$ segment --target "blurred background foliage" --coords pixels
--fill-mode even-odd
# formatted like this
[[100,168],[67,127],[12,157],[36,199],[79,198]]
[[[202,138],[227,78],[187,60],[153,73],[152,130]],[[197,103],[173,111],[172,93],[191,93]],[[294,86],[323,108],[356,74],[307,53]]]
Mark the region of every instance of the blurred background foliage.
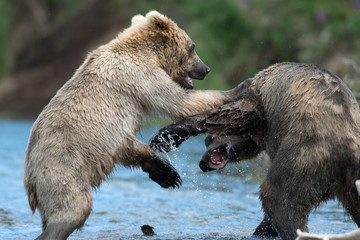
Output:
[[35,117],[42,108],[82,62],[88,52],[115,37],[117,33],[129,25],[132,16],[140,13],[145,14],[150,10],[155,9],[171,18],[190,35],[196,44],[196,50],[202,59],[212,70],[205,81],[194,81],[196,89],[229,89],[248,77],[276,62],[290,61],[314,63],[322,66],[345,80],[357,96],[360,88],[360,16],[360,0],[338,0],[316,1],[281,0],[274,1],[260,0],[124,0],[28,0],[24,1],[0,0],[0,116],[13,117]]

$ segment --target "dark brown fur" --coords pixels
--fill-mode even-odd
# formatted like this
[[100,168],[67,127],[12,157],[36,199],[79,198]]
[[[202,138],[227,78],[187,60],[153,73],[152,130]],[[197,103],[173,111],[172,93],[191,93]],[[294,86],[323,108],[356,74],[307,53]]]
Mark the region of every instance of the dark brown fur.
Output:
[[[184,132],[189,129],[197,129],[198,133],[221,133],[223,136],[208,137],[206,143],[208,149],[199,165],[205,171],[213,170],[209,163],[214,159],[213,152],[220,152],[232,162],[248,159],[265,150],[272,162],[266,178],[260,187],[260,196],[264,213],[264,220],[256,229],[254,234],[269,237],[275,237],[279,235],[284,239],[294,240],[296,236],[296,230],[308,231],[307,224],[309,213],[321,203],[329,199],[336,198],[341,202],[356,224],[360,227],[360,199],[355,187],[355,180],[360,178],[360,113],[358,103],[343,81],[329,72],[314,65],[290,63],[280,63],[272,66],[260,72],[252,79],[248,89],[242,93],[240,102],[249,102],[256,106],[252,109],[245,109],[252,114],[243,115],[244,108],[233,109],[223,116],[220,108],[198,115],[193,116],[160,131],[160,135],[153,137],[153,143],[159,137],[166,141],[180,130]],[[242,115],[246,118],[259,112],[262,116],[261,122],[256,119],[257,129],[249,128],[245,132],[241,131],[237,136],[231,136],[234,124],[241,129],[246,125],[247,119],[237,120],[231,115]],[[215,128],[210,124],[200,125],[196,120],[199,116],[213,118],[212,112],[218,112],[217,124]],[[181,144],[182,138],[176,144]],[[198,134],[192,131],[192,135]]]

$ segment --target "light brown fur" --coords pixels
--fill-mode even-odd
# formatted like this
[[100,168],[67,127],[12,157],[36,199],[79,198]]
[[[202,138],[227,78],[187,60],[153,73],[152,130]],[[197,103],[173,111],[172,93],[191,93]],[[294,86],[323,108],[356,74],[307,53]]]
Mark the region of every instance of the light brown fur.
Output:
[[155,181],[164,187],[173,187],[181,185],[181,179],[166,159],[159,156],[145,144],[137,140],[135,135],[140,129],[143,118],[151,113],[156,112],[166,115],[176,120],[208,110],[225,103],[232,98],[232,92],[198,91],[188,89],[189,85],[184,80],[190,73],[202,79],[209,70],[205,69],[205,73],[198,73],[205,66],[191,48],[194,42],[172,21],[155,11],[151,11],[144,17],[139,15],[134,17],[131,26],[123,31],[113,40],[90,53],[71,79],[60,89],[36,120],[32,129],[26,154],[24,182],[31,210],[39,210],[43,223],[43,233],[38,239],[49,239],[54,238],[65,239],[76,229],[81,227],[91,212],[92,198],[90,187],[96,188],[110,175],[116,163],[128,167],[141,167]]

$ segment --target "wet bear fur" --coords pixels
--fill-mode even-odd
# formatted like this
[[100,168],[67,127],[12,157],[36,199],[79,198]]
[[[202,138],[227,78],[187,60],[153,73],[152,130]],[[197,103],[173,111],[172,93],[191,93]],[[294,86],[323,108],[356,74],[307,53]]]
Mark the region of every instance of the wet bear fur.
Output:
[[112,41],[91,52],[69,81],[60,89],[36,120],[32,128],[25,159],[24,183],[30,207],[34,213],[37,208],[41,216],[43,232],[37,239],[65,239],[76,229],[81,228],[92,210],[92,199],[91,188],[98,188],[103,180],[109,177],[116,164],[134,168],[139,168],[148,173],[150,178],[165,188],[181,186],[181,178],[168,161],[155,153],[148,145],[137,140],[135,134],[140,130],[142,119],[155,111],[176,120],[211,109],[230,101],[235,95],[236,89],[227,92],[211,91],[194,91],[191,79],[203,79],[210,70],[200,59],[195,52],[195,45],[186,33],[171,20],[156,11],[151,11],[145,17],[140,15],[133,17],[131,26],[123,31]]
[[[282,239],[292,240],[296,238],[296,230],[308,231],[307,223],[310,212],[326,200],[337,198],[356,224],[360,227],[360,199],[355,186],[355,180],[360,178],[360,113],[358,104],[354,96],[342,80],[316,65],[292,63],[281,63],[272,66],[258,73],[255,77],[244,82],[247,86],[240,95],[240,100],[198,115],[193,116],[160,130],[158,135],[153,137],[151,144],[156,148],[168,151],[189,137],[202,133],[211,134],[205,140],[207,149],[199,165],[204,172],[224,167],[227,162],[235,162],[252,158],[264,150],[272,160],[267,176],[260,187],[260,197],[265,217],[253,234],[265,237],[275,237],[279,235]],[[176,141],[170,145],[169,140]]]

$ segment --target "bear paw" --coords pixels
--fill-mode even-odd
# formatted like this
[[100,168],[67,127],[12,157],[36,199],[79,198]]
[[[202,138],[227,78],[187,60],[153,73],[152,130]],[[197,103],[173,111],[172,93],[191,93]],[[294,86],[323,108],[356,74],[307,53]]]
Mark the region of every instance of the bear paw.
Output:
[[178,136],[170,133],[167,129],[160,129],[158,133],[152,137],[149,146],[161,152],[168,152],[180,145],[178,144],[176,144]]
[[143,171],[149,173],[149,178],[160,185],[161,187],[166,188],[172,187],[173,188],[179,188],[182,184],[182,180],[180,176],[176,170],[169,162],[161,161],[155,166],[150,167],[152,168],[147,169],[143,169]]
[[149,145],[159,151],[164,152],[168,152],[175,149],[176,148],[181,145],[181,143],[185,141],[190,137],[198,134],[202,131],[190,125],[189,127],[187,124],[182,124],[182,122],[180,122],[176,124],[172,124],[159,130],[159,132],[155,135],[154,135],[150,141]]

